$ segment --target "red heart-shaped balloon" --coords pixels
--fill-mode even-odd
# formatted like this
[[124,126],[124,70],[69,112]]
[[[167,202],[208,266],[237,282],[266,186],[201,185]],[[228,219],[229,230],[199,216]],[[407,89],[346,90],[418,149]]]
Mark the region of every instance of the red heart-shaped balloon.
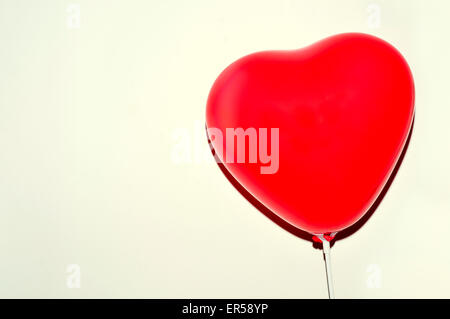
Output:
[[[296,227],[314,234],[335,232],[350,226],[363,216],[376,199],[389,177],[402,151],[412,124],[414,113],[414,85],[411,72],[405,60],[395,48],[381,39],[366,34],[348,33],[329,37],[303,49],[288,51],[270,51],[255,53],[239,59],[224,70],[216,80],[209,94],[207,105],[206,123],[212,144],[218,157],[233,176],[255,197],[276,214]],[[266,138],[267,145],[261,143]]]

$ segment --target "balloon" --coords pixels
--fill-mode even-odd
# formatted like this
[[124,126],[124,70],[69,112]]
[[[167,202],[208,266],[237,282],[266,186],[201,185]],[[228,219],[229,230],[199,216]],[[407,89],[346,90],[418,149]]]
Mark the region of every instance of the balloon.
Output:
[[355,33],[346,33],[329,37],[302,49],[287,51],[268,51],[251,54],[234,62],[221,73],[212,86],[207,102],[206,125],[211,142],[217,156],[236,180],[258,200],[283,219],[293,225],[312,234],[334,233],[350,226],[360,219],[377,198],[395,166],[404,146],[411,128],[414,115],[414,84],[412,75],[406,61],[396,49],[385,41],[370,35]]

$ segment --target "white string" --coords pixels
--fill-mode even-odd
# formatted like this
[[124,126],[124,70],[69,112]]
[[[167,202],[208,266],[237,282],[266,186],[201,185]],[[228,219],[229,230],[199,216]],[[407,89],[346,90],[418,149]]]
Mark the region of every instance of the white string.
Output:
[[320,238],[323,244],[323,252],[325,260],[327,282],[329,299],[335,299],[333,282],[331,269],[330,254],[330,242],[325,239],[323,235],[324,234],[318,234],[317,237]]

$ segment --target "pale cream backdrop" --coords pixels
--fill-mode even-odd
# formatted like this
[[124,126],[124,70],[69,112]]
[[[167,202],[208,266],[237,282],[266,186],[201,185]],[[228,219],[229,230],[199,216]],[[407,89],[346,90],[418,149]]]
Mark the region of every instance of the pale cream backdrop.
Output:
[[296,49],[336,33],[354,31],[370,33],[388,40],[403,53],[413,70],[416,86],[416,115],[414,131],[407,154],[393,184],[376,212],[357,233],[336,243],[331,251],[337,298],[450,298],[450,251],[448,244],[450,229],[450,139],[448,83],[450,46],[448,40],[450,5],[445,1],[244,1],[240,0],[214,1],[34,1],[0,1],[0,297],[85,298],[327,298],[323,254],[309,243],[286,232],[260,213],[233,188],[214,163],[199,160],[196,154],[207,149],[203,128],[206,98],[212,83],[223,68],[244,54],[267,49]]

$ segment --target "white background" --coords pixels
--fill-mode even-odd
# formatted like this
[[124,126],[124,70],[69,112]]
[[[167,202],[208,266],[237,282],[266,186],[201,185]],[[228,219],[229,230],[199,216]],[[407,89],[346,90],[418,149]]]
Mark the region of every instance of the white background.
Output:
[[[450,250],[448,246],[450,223],[450,125],[449,90],[448,83],[450,47],[448,40],[450,5],[445,1],[210,1],[0,1],[0,297],[43,297],[76,298],[80,297],[211,298],[327,298],[326,281],[321,251],[277,226],[253,207],[229,183],[214,163],[196,160],[195,154],[207,150],[203,128],[206,98],[214,79],[228,64],[248,53],[269,49],[297,49],[333,34],[352,31],[371,33],[389,41],[401,51],[411,66],[416,83],[416,114],[414,130],[407,154],[393,184],[376,212],[358,232],[334,245],[331,253],[337,298],[450,298]],[[179,161],[180,144],[192,153]]]

